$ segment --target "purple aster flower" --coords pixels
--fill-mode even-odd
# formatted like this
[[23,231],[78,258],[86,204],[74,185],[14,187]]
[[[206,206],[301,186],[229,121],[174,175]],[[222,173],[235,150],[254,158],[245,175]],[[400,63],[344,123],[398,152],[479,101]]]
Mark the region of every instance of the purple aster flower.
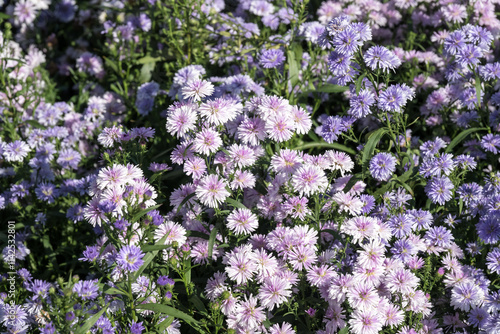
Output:
[[84,300],[94,300],[92,299],[98,298],[97,297],[99,293],[99,288],[97,284],[98,280],[84,280],[82,281],[78,281],[73,287],[73,292],[77,294],[78,296]]
[[444,48],[445,52],[451,55],[454,55],[461,49],[466,45],[467,38],[465,34],[461,31],[456,31],[454,32],[453,32],[445,39],[444,44]]
[[484,243],[489,244],[495,244],[500,238],[500,219],[498,214],[490,214],[480,218],[480,222],[476,224],[477,233],[479,237]]
[[407,101],[414,99],[414,90],[405,84],[390,85],[385,91],[381,92],[379,96],[378,107],[384,111],[395,112],[401,112],[401,108],[406,105]]
[[66,23],[71,21],[75,18],[75,13],[78,7],[75,2],[75,0],[64,0],[56,4],[54,12],[54,16],[61,21]]
[[67,169],[77,169],[78,167],[79,162],[81,161],[81,157],[80,153],[72,149],[62,149],[57,160],[57,162],[62,168]]
[[333,37],[337,34],[345,29],[350,23],[350,17],[347,15],[342,15],[335,18],[328,22],[326,29],[331,37]]
[[158,93],[159,89],[159,84],[153,81],[152,82],[144,83],[138,88],[136,100],[136,106],[138,110],[141,115],[148,115],[152,109],[154,102],[154,100]]
[[397,238],[402,238],[410,234],[415,226],[415,224],[410,215],[406,214],[397,214],[389,218],[387,222],[393,233]]
[[48,296],[48,292],[52,285],[46,281],[35,279],[32,283],[28,289],[30,291],[34,294],[35,299],[41,298],[42,299],[46,298]]
[[165,163],[160,163],[152,162],[149,167],[148,169],[153,172],[155,173],[159,172],[172,170],[172,168],[167,165],[169,164]]
[[349,70],[350,69],[351,61],[352,58],[348,55],[343,55],[335,51],[334,51],[329,54],[327,64],[328,62],[328,67],[332,73],[336,76],[342,75],[346,74]]
[[488,134],[484,136],[483,137],[481,141],[481,147],[487,151],[491,152],[496,155],[499,151],[500,145],[500,135],[492,134]]
[[414,245],[411,241],[405,238],[406,239],[400,239],[395,241],[394,245],[391,249],[391,253],[392,253],[394,258],[400,260],[404,263],[406,264],[411,260],[413,255],[418,251]]
[[376,154],[371,160],[369,167],[371,175],[377,180],[382,181],[386,181],[390,179],[396,168],[396,164],[397,160],[392,154],[384,152]]
[[343,55],[349,56],[353,54],[363,43],[360,39],[360,34],[353,29],[351,30],[349,25],[346,29],[336,34],[333,40],[333,44],[335,47],[335,51]]
[[454,238],[450,231],[444,227],[440,226],[433,226],[427,231],[425,235],[425,239],[431,244],[438,247],[445,248],[449,247]]
[[466,45],[459,49],[455,57],[457,62],[462,66],[468,66],[475,67],[480,62],[479,58],[482,57],[482,52],[480,48],[474,45],[470,44],[466,44]]
[[121,249],[117,255],[116,262],[119,268],[125,271],[130,272],[134,272],[138,270],[144,262],[142,259],[144,256],[144,254],[140,248],[134,245],[130,246],[126,245]]
[[131,334],[142,334],[145,328],[142,324],[142,322],[138,322],[132,321],[132,322],[130,325],[130,330]]
[[336,141],[341,133],[347,130],[345,126],[342,118],[338,116],[328,116],[321,126],[321,135],[327,143],[332,143]]
[[259,62],[262,67],[267,68],[276,68],[282,65],[286,59],[283,51],[279,49],[269,49],[262,51],[262,52],[259,58]]
[[258,228],[258,220],[256,215],[252,213],[249,209],[243,208],[236,208],[227,218],[227,227],[237,235],[245,234],[244,235],[250,234]]
[[464,282],[460,282],[454,285],[452,289],[451,301],[451,305],[456,309],[468,312],[471,308],[475,308],[483,302],[484,298],[484,292],[475,282],[469,281]]
[[452,191],[454,187],[453,183],[451,182],[449,178],[445,176],[435,177],[426,185],[425,190],[427,194],[433,203],[437,203],[443,205],[452,198]]
[[351,115],[357,118],[361,118],[371,114],[370,108],[375,102],[375,96],[370,90],[366,89],[362,89],[357,96],[353,96],[350,100],[350,107],[347,112]]
[[29,147],[25,142],[20,140],[16,140],[16,141],[6,144],[5,148],[4,149],[3,155],[8,162],[12,162],[16,161],[21,162],[27,156],[30,151]]
[[381,69],[386,73],[389,69],[393,70],[400,66],[401,62],[399,58],[392,52],[386,48],[382,46],[374,46],[367,50],[364,56],[364,60],[368,67],[375,71],[377,68]]
[[203,178],[196,189],[196,194],[201,203],[209,207],[213,208],[218,207],[218,205],[226,199],[230,194],[226,189],[227,185],[226,180],[220,179],[216,174],[210,174]]
[[163,286],[169,285],[170,286],[174,286],[175,282],[175,281],[167,276],[160,276],[157,281],[158,285]]
[[151,19],[145,13],[141,13],[137,19],[137,26],[142,30],[146,32],[150,31],[152,24]]
[[497,247],[488,253],[487,258],[486,256],[487,267],[490,271],[500,275],[500,248]]
[[42,182],[35,190],[35,194],[36,194],[38,199],[45,201],[49,203],[53,203],[54,199],[58,197],[59,193],[58,188],[57,190],[54,184]]
[[500,65],[499,61],[494,63],[489,63],[481,67],[480,68],[480,73],[483,79],[487,80],[491,80],[500,79]]
[[84,251],[83,252],[83,257],[78,259],[80,260],[78,261],[83,261],[92,262],[96,260],[99,256],[100,252],[100,248],[97,246],[86,246],[86,250]]
[[276,276],[272,276],[264,281],[259,291],[259,295],[258,296],[260,300],[262,305],[272,311],[275,307],[280,305],[288,300],[292,293],[291,288],[291,283],[285,278],[280,277]]

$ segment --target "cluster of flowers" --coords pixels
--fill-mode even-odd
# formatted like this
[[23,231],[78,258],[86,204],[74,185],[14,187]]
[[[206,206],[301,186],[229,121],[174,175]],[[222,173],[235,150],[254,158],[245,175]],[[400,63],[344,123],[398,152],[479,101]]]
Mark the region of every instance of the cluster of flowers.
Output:
[[[16,299],[0,293],[0,324],[9,333],[25,333],[39,328],[42,333],[85,331],[100,333],[157,331],[176,334],[190,326],[199,332],[288,333],[298,332],[376,334],[500,333],[500,175],[497,155],[500,151],[499,26],[497,0],[468,3],[444,1],[324,1],[317,9],[317,21],[307,20],[307,1],[237,1],[228,6],[222,1],[189,2],[184,6],[152,0],[140,2],[102,1],[97,6],[73,0],[16,0],[6,7],[19,44],[0,35],[3,92],[0,92],[0,210],[21,212],[25,230],[16,234],[16,272],[23,286]],[[71,230],[81,231],[90,226],[93,234],[74,258],[94,269],[85,277],[51,282],[39,279],[28,243],[43,239],[52,229]],[[78,80],[79,95],[66,102],[54,102],[44,63],[68,91],[67,78]],[[52,32],[51,19],[93,38],[73,40],[66,49],[53,49],[63,37]],[[49,217],[64,217],[62,224],[51,226]],[[10,251],[5,247],[1,257],[10,264]],[[333,103],[329,92],[344,92]],[[133,122],[146,126],[125,129]],[[107,50],[97,50],[100,39]],[[97,143],[105,150],[99,158]],[[56,259],[56,251],[45,259]],[[210,76],[213,68],[220,76]]]

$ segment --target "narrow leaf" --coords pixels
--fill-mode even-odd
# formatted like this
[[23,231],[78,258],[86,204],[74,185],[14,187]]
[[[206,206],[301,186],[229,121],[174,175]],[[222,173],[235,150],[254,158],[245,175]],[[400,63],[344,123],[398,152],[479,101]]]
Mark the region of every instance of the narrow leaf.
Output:
[[383,136],[387,131],[387,129],[385,128],[381,128],[371,133],[366,144],[363,149],[362,162],[362,172],[364,176],[365,174],[368,169],[369,163],[372,157],[376,147],[379,142]]
[[154,312],[165,314],[176,318],[181,319],[191,325],[198,325],[199,322],[189,315],[181,311],[169,306],[155,303],[145,304],[137,305],[135,309],[150,310]]
[[147,213],[160,207],[163,204],[157,204],[157,205],[147,208],[141,211],[134,215],[130,221],[131,225],[132,224],[136,222],[143,216],[147,214]]
[[463,131],[456,136],[450,143],[447,147],[445,151],[445,153],[451,153],[454,147],[456,146],[462,141],[470,134],[478,131],[487,130],[486,128],[472,128]]
[[226,201],[228,203],[234,207],[236,208],[247,209],[247,207],[240,202],[230,198],[227,198]]
[[295,147],[294,149],[300,151],[298,150],[303,150],[313,148],[328,148],[340,150],[350,154],[356,154],[356,151],[348,147],[338,143],[327,143],[320,142],[316,143],[308,143]]
[[212,258],[213,250],[214,245],[218,230],[217,228],[213,228],[210,234],[208,245],[208,258],[210,259]]
[[100,310],[100,311],[95,314],[84,323],[82,327],[78,328],[75,332],[75,334],[83,334],[87,333],[90,329],[97,321],[107,309],[108,305],[107,305]]
[[[148,266],[160,250],[154,250],[150,252],[147,252],[143,258],[143,263],[139,269],[135,272],[133,274],[133,281],[137,280],[137,279]],[[165,240],[166,240],[168,235],[165,235],[156,243],[160,245],[164,244]]]

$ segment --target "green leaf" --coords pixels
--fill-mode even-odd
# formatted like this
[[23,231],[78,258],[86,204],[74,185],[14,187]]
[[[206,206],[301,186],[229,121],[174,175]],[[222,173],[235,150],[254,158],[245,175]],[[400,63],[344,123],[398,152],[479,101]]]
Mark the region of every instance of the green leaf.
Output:
[[345,193],[346,193],[353,187],[355,183],[361,180],[363,180],[362,176],[359,172],[358,174],[353,175],[349,180],[342,191]]
[[212,257],[214,244],[215,242],[218,230],[217,228],[213,228],[210,234],[208,245],[208,258],[211,259]]
[[316,92],[327,93],[341,93],[346,91],[350,89],[349,88],[348,86],[343,86],[331,84],[326,84],[320,87],[315,90]]
[[328,148],[340,150],[350,154],[356,154],[356,151],[344,145],[337,143],[330,143],[319,142],[315,143],[308,143],[301,145],[298,146],[292,149],[297,150],[303,150],[313,148]]
[[131,225],[132,224],[138,221],[139,219],[140,218],[145,215],[149,212],[158,208],[163,204],[157,204],[157,205],[147,208],[141,211],[134,215],[130,221]]
[[300,63],[302,55],[302,47],[298,44],[293,44],[291,48],[287,51],[288,65],[288,78],[291,84],[292,88],[296,86],[299,81],[299,73]]
[[36,128],[41,129],[46,129],[46,126],[45,126],[34,120],[28,120],[24,122]]
[[369,135],[368,140],[366,144],[363,149],[362,160],[362,172],[363,176],[365,176],[369,166],[369,163],[374,153],[376,147],[379,142],[383,136],[387,131],[387,129],[385,128],[381,128],[376,130]]
[[[152,261],[159,251],[160,250],[154,250],[150,252],[147,252],[143,258],[143,263],[139,269],[135,272],[133,274],[133,281],[136,281],[137,279]],[[164,235],[156,244],[163,245],[168,235]]]
[[169,316],[157,326],[158,333],[163,333],[166,329],[169,325],[170,326],[174,319],[174,317]]
[[201,300],[197,295],[193,294],[189,299],[190,302],[195,306],[198,311],[203,312],[207,312],[205,306]]
[[477,101],[477,105],[479,109],[481,106],[481,83],[480,78],[478,73],[476,71],[475,82],[476,93]]
[[154,62],[148,62],[150,63],[146,63],[142,66],[139,78],[139,81],[142,83],[149,82],[152,76],[152,71],[153,73],[156,63]]
[[197,194],[194,193],[189,194],[186,198],[185,197],[179,205],[177,209],[177,214],[183,206],[185,204],[192,198]]
[[184,320],[187,323],[192,326],[195,325],[199,325],[199,322],[189,315],[181,311],[169,306],[155,303],[145,304],[137,305],[135,309],[150,310],[156,313],[160,313],[165,314],[169,316]]
[[228,199],[224,200],[232,206],[236,208],[247,209],[247,207],[240,202],[235,200],[231,198],[226,198]]
[[349,332],[349,327],[345,327],[341,329],[337,334],[348,334]]
[[114,72],[120,75],[120,71],[119,70],[118,65],[109,58],[106,58],[105,56],[105,62],[108,66],[112,68]]
[[451,153],[454,147],[456,146],[462,141],[470,134],[474,132],[485,130],[487,130],[487,128],[472,128],[463,131],[455,137],[453,139],[447,147],[445,151],[445,153]]
[[154,245],[145,245],[141,246],[142,251],[145,252],[151,252],[153,251],[166,249],[172,247],[171,245],[160,245],[156,244]]
[[356,89],[356,95],[358,95],[361,88],[361,83],[362,85],[363,80],[366,76],[366,74],[364,74],[359,77],[358,78],[355,83]]
[[83,334],[87,333],[90,329],[97,321],[107,309],[108,305],[102,308],[102,309],[87,320],[85,322],[82,327],[81,327],[76,330],[75,329],[75,334]]
[[149,56],[146,56],[137,60],[137,64],[141,64],[154,63],[160,60],[161,59],[160,57],[156,57],[154,58],[148,55]]

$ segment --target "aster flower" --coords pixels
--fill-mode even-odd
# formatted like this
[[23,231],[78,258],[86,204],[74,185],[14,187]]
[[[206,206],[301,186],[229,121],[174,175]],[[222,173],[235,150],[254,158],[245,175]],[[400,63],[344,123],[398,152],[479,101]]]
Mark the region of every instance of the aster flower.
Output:
[[364,60],[368,67],[375,71],[378,68],[382,69],[385,72],[390,69],[393,70],[400,66],[401,62],[399,58],[392,52],[386,48],[382,46],[374,46],[369,48],[364,55]]
[[328,181],[326,177],[325,173],[322,169],[317,166],[313,165],[304,165],[306,166],[299,167],[294,173],[292,177],[292,183],[295,191],[303,195],[308,196],[317,192],[320,192],[325,190],[328,184]]
[[116,258],[116,262],[119,268],[125,271],[130,272],[135,272],[141,267],[144,262],[142,259],[145,255],[139,247],[135,246],[130,246],[126,245],[120,250]]
[[227,218],[227,227],[237,235],[246,234],[250,234],[257,229],[258,225],[258,219],[256,215],[252,213],[249,209],[241,208],[236,208]]
[[342,118],[338,116],[328,116],[321,126],[321,135],[327,143],[331,143],[335,142],[340,134],[348,129]]
[[242,328],[246,330],[251,329],[256,329],[266,318],[263,307],[257,306],[258,299],[256,297],[252,296],[249,297],[245,296],[245,300],[241,302],[236,306],[235,313],[235,323]]
[[205,80],[198,80],[194,80],[188,81],[182,89],[182,95],[183,99],[188,99],[196,102],[201,100],[201,99],[212,95],[214,91],[214,87],[213,84]]
[[242,143],[253,145],[258,145],[260,141],[264,140],[267,136],[266,129],[266,124],[261,118],[257,117],[245,117],[238,127],[237,134],[238,138],[242,141]]
[[77,294],[78,296],[84,300],[92,300],[96,298],[99,294],[99,288],[97,284],[97,280],[81,280],[83,281],[78,281],[73,287],[73,292]]
[[271,311],[277,306],[279,306],[284,302],[288,300],[292,293],[291,288],[290,282],[284,278],[276,276],[271,277],[266,279],[260,288],[258,296],[260,300],[262,305]]
[[267,133],[271,139],[277,142],[284,142],[292,138],[295,129],[295,125],[291,117],[286,114],[282,115],[276,116],[270,116],[266,121],[265,125],[265,129]]
[[482,303],[484,299],[484,291],[478,287],[475,283],[471,282],[460,282],[453,286],[452,291],[451,300],[451,304],[455,309],[459,309],[467,312],[472,308],[476,307]]
[[333,40],[333,44],[335,47],[335,51],[343,55],[351,56],[363,43],[361,40],[359,33],[355,30],[350,27],[352,26],[347,26],[344,30],[339,32],[334,36]]
[[257,270],[257,264],[254,257],[252,253],[244,251],[240,251],[230,255],[227,261],[227,266],[224,268],[229,278],[237,282],[237,284],[243,284],[247,282],[254,274]]
[[486,261],[487,267],[490,271],[500,275],[500,248],[496,247],[498,248],[495,248],[489,252],[486,258]]
[[396,158],[390,153],[383,152],[377,154],[371,159],[369,168],[372,176],[377,180],[382,181],[386,181],[390,179],[396,168]]
[[285,55],[283,51],[279,49],[269,49],[262,51],[262,52],[259,58],[259,62],[262,67],[267,69],[272,68],[276,68],[282,65],[286,59]]
[[353,285],[349,290],[347,294],[348,301],[350,306],[354,309],[363,310],[374,309],[379,303],[380,299],[375,289],[372,285],[365,282],[358,282]]
[[184,172],[188,175],[192,175],[193,179],[200,179],[205,173],[207,169],[206,165],[205,160],[199,157],[194,157],[192,158],[187,160],[184,165]]
[[381,92],[379,96],[378,105],[379,108],[385,111],[394,112],[402,112],[401,108],[405,106],[408,100],[412,100],[414,97],[414,89],[409,87],[405,84],[397,84],[389,86],[386,90]]
[[218,148],[222,145],[222,140],[218,132],[211,128],[205,128],[197,134],[195,139],[193,143],[193,147],[196,152],[201,154],[208,155],[217,152]]
[[347,112],[351,115],[357,118],[362,118],[372,113],[371,112],[370,108],[375,102],[375,96],[370,90],[366,89],[362,89],[357,96],[351,97],[350,102],[350,107]]
[[351,329],[354,334],[377,334],[381,331],[383,324],[381,321],[379,313],[376,309],[369,308],[367,309],[355,309],[349,324]]
[[103,190],[108,187],[116,187],[121,186],[129,182],[128,174],[128,170],[124,165],[115,164],[114,165],[101,169],[98,174],[97,179],[97,184],[98,188]]
[[157,227],[154,233],[154,238],[157,243],[166,236],[164,243],[166,245],[171,245],[175,242],[178,247],[182,247],[187,241],[186,232],[185,228],[177,223],[170,221],[166,221]]
[[20,140],[16,140],[16,141],[6,144],[3,153],[3,155],[8,162],[19,162],[23,161],[30,151],[29,147],[25,142]]
[[184,105],[174,109],[167,117],[166,129],[171,135],[175,135],[178,138],[184,137],[184,135],[190,131],[194,130],[196,127],[197,116],[196,113],[190,105]]
[[283,322],[281,325],[281,327],[279,324],[275,324],[269,328],[269,334],[296,334],[295,330],[293,330],[292,326],[288,323],[287,322]]
[[98,137],[98,142],[102,145],[107,148],[114,147],[112,146],[116,143],[120,143],[121,142],[121,138],[123,135],[123,130],[121,126],[117,126],[113,125],[112,127],[107,127],[102,130]]
[[201,104],[198,110],[201,116],[205,117],[209,123],[216,125],[220,125],[232,120],[243,110],[242,104],[230,99],[220,98],[215,98],[217,99],[207,101]]
[[196,194],[201,203],[209,207],[213,208],[218,207],[218,205],[226,199],[230,194],[226,189],[227,185],[225,180],[221,180],[217,175],[211,174],[202,179],[196,189]]
[[78,167],[79,162],[81,161],[81,157],[80,153],[72,149],[64,149],[60,151],[59,156],[57,160],[57,162],[62,168],[69,169],[77,169]]
[[443,176],[441,177],[435,177],[426,185],[425,190],[427,194],[433,203],[437,203],[443,205],[452,198],[452,191],[454,187],[453,184],[447,176]]

